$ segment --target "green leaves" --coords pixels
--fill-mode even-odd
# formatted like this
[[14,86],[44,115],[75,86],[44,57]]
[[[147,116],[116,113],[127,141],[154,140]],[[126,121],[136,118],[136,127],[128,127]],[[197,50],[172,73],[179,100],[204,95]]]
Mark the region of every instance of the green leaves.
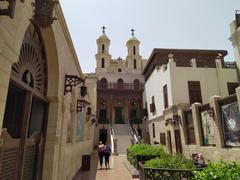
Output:
[[195,169],[195,166],[192,160],[189,160],[184,157],[180,155],[172,156],[174,155],[167,154],[169,155],[158,158],[147,161],[144,165],[145,167],[154,168],[161,168],[176,169],[180,169],[184,170]]
[[152,146],[148,144],[138,144],[134,145],[128,148],[129,153],[131,153],[135,155],[159,155],[166,154],[165,150],[160,146]]
[[228,163],[221,160],[220,161],[213,163],[209,163],[207,169],[206,167],[203,171],[195,172],[194,173],[194,179],[197,180],[206,180],[204,179],[213,180],[236,180],[240,179],[240,165],[239,163],[231,162],[233,163]]

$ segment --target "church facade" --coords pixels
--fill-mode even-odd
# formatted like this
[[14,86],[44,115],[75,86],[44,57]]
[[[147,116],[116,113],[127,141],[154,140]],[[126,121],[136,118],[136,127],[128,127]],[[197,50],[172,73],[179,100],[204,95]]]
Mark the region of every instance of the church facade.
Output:
[[[119,58],[113,59],[109,50],[110,45],[110,41],[103,28],[103,33],[97,40],[96,68],[96,77],[98,78],[97,85],[97,115],[99,126],[96,132],[97,140],[99,139],[98,136],[101,136],[100,130],[104,125],[113,124],[129,124],[129,123],[138,125],[139,133],[141,133],[143,108],[143,100],[142,95],[144,88],[144,78],[142,72],[144,68],[147,61],[143,59],[139,51],[140,42],[135,36],[132,30],[132,37],[128,40],[126,44],[127,48],[127,55],[126,59]],[[99,138],[104,141],[106,140]]]

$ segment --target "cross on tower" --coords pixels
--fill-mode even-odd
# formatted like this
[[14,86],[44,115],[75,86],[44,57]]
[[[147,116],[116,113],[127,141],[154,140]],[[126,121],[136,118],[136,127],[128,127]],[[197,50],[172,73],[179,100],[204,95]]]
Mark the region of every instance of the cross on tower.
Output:
[[133,29],[131,29],[132,35],[133,37],[134,35],[135,30]]
[[102,30],[103,34],[105,34],[105,31],[106,27],[104,26],[103,25]]

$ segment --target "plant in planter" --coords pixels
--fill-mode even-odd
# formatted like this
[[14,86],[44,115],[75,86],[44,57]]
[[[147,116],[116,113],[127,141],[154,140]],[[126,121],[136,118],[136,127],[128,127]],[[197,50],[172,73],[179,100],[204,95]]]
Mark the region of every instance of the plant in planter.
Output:
[[144,166],[150,168],[159,168],[176,169],[187,170],[191,169],[195,169],[196,167],[193,162],[194,161],[185,158],[184,156],[178,155],[174,156],[169,154],[160,158],[156,158],[145,162]]
[[144,165],[140,164],[140,177],[142,177],[142,179],[159,179],[163,180],[176,179],[190,179],[194,176],[193,175],[192,171],[196,169],[196,168],[192,160],[189,160],[184,157],[180,155],[173,156],[173,155],[168,154],[167,156],[163,156],[163,157],[150,160],[145,162]]
[[220,161],[213,163],[209,163],[207,168],[203,169],[202,171],[198,171],[194,172],[194,179],[197,180],[206,180],[204,179],[213,180],[235,180],[240,179],[240,163],[234,163],[236,162],[228,163],[221,160]]
[[160,146],[153,146],[146,144],[137,144],[128,148],[128,155],[127,157],[129,162],[135,166],[136,168],[139,161],[146,161],[153,158],[166,156],[167,154],[164,149]]

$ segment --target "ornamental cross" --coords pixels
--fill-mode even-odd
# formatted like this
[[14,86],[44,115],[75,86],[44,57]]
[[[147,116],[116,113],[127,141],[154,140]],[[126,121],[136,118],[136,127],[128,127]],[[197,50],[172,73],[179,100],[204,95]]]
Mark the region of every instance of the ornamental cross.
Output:
[[132,35],[133,37],[134,35],[135,30],[133,29],[131,29]]
[[105,34],[105,31],[106,27],[104,26],[103,25],[102,30],[103,34]]

